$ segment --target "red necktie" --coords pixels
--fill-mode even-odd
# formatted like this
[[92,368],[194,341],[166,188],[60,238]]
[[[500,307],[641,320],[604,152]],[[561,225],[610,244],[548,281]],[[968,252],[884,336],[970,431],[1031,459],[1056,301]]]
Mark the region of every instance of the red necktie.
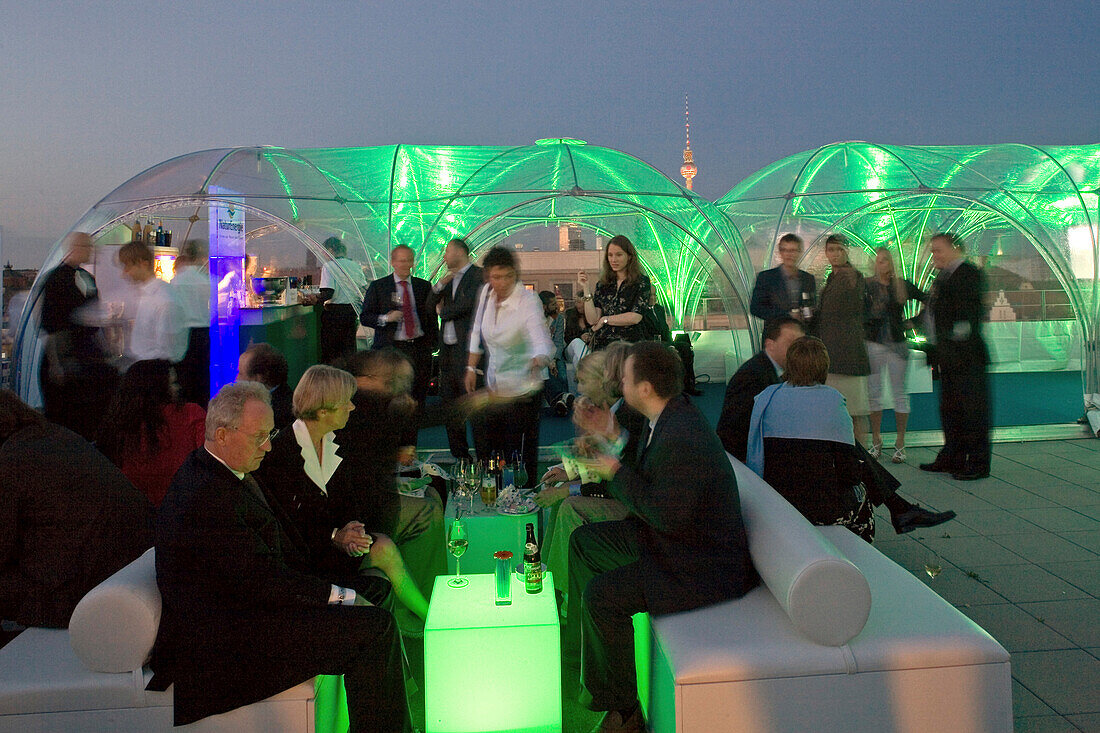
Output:
[[414,312],[413,309],[412,297],[407,280],[402,280],[398,282],[402,287],[403,291],[402,296],[402,306],[403,320],[406,338],[411,340],[415,334]]

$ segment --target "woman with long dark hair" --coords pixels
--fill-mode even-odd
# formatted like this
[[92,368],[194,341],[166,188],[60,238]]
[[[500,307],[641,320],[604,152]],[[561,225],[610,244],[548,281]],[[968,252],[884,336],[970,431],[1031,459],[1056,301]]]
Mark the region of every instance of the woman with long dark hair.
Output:
[[635,246],[626,236],[618,235],[609,240],[605,248],[600,278],[593,294],[590,290],[587,272],[578,273],[578,283],[581,289],[579,299],[584,302],[585,317],[593,332],[591,350],[596,351],[617,340],[632,342],[644,340],[646,336],[642,323],[643,315],[648,308],[652,287],[649,279],[642,271]]
[[176,471],[188,454],[205,443],[205,411],[196,404],[179,402],[179,389],[174,370],[168,360],[144,360],[133,363],[122,378],[119,389],[109,407],[97,437],[96,445],[155,506],[159,506]]

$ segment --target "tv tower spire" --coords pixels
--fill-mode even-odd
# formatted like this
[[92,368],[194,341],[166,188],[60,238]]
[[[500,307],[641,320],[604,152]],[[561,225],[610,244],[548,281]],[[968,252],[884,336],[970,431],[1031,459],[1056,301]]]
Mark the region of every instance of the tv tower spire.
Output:
[[685,132],[686,146],[683,152],[683,164],[680,170],[681,174],[686,180],[685,186],[688,190],[692,190],[693,186],[693,179],[697,173],[697,168],[693,160],[693,153],[690,146],[690,128],[688,98],[685,93]]

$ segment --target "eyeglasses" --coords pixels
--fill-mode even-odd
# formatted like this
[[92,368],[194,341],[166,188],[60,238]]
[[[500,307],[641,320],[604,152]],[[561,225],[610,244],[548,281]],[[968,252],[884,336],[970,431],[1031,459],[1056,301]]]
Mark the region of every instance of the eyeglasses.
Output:
[[[254,435],[248,436],[257,446],[261,446],[269,441],[273,441],[280,432],[280,428],[273,428],[270,432],[259,435]],[[233,427],[232,430],[239,432],[241,432],[240,427]]]

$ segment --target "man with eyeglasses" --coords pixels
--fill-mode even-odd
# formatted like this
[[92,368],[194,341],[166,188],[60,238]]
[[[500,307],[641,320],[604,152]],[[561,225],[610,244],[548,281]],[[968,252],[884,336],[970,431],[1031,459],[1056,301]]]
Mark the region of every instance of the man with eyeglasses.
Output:
[[803,240],[797,234],[787,233],[780,238],[777,244],[780,261],[780,266],[758,273],[750,303],[751,314],[765,321],[785,316],[804,322],[811,318],[816,306],[816,282],[813,275],[797,267],[803,248]]
[[149,688],[162,689],[175,682],[174,723],[180,726],[270,697],[320,674],[344,674],[351,731],[403,731],[407,722],[399,644],[393,615],[378,605],[387,601],[391,587],[384,577],[370,576],[347,578],[318,577],[311,572],[305,543],[276,501],[249,475],[260,466],[276,433],[268,388],[256,382],[227,384],[211,401],[207,412],[205,445],[192,453],[177,472],[158,514],[155,540],[157,580],[164,607],[152,664],[155,676]]

